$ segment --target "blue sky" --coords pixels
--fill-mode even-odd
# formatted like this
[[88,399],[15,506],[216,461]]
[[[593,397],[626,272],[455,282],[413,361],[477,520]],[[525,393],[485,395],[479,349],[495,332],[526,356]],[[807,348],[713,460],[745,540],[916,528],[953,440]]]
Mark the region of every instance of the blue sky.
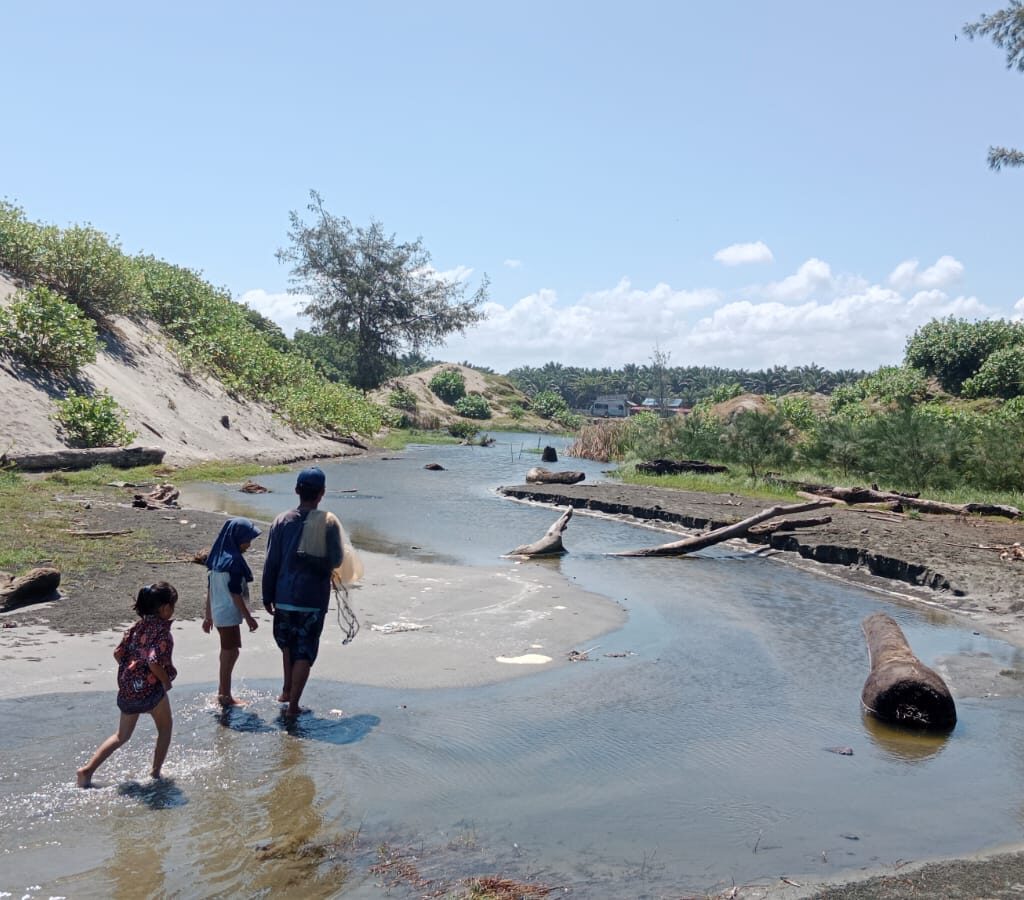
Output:
[[192,268],[291,329],[300,319],[276,250],[286,242],[289,210],[303,210],[314,187],[331,211],[362,225],[375,218],[401,239],[422,238],[436,268],[473,289],[484,272],[492,279],[488,321],[431,353],[504,371],[521,364],[617,365],[648,362],[657,345],[675,365],[765,366],[816,362],[835,369],[899,363],[907,335],[934,316],[1024,316],[1024,259],[1020,232],[1024,170],[990,172],[984,159],[990,143],[1024,148],[1024,75],[1006,70],[1002,52],[986,41],[953,40],[964,23],[999,5],[937,0],[857,3],[515,2],[72,3],[37,0],[5,4],[3,17],[5,84],[0,162],[0,195],[19,203],[33,219],[61,225],[86,221],[119,238],[126,252],[144,251]]

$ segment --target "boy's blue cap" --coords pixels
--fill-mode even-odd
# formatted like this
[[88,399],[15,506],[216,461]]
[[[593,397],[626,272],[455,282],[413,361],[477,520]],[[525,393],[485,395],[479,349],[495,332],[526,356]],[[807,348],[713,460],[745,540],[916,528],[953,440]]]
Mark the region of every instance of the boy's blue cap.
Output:
[[325,473],[318,467],[314,466],[303,469],[298,475],[296,484],[296,488],[307,487],[305,488],[324,489],[326,482]]

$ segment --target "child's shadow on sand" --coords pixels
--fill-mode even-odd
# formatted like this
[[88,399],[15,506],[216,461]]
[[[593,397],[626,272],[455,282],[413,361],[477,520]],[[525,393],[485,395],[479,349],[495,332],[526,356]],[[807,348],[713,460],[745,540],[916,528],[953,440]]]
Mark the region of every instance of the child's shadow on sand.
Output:
[[139,801],[151,809],[157,810],[185,806],[188,802],[188,798],[172,779],[164,778],[158,778],[150,782],[142,783],[131,781],[119,785],[117,789],[119,794]]
[[316,716],[307,710],[296,717],[289,717],[281,714],[276,721],[280,728],[292,736],[304,739],[320,741],[337,745],[351,744],[360,741],[372,731],[381,721],[380,717],[370,714],[361,714],[339,718],[324,719]]

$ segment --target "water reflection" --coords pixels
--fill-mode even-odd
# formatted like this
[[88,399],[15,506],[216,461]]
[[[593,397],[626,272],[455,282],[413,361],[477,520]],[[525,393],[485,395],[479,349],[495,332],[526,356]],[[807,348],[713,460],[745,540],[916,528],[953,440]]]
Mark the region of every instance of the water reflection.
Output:
[[[112,881],[111,896],[117,900],[134,900],[139,897],[167,896],[164,863],[173,847],[163,823],[156,816],[124,814],[115,817],[113,824],[114,854],[108,869]],[[133,791],[118,789],[122,793],[132,795]]]
[[937,756],[945,749],[949,742],[952,732],[940,733],[932,733],[902,729],[884,722],[865,712],[862,716],[862,722],[866,733],[873,745],[881,750],[890,759],[911,763],[917,763]]

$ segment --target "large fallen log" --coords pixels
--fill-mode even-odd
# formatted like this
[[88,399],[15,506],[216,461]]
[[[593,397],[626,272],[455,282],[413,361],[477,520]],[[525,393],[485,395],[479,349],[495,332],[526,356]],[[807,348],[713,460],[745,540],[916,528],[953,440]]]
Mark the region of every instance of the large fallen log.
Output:
[[153,465],[161,463],[165,454],[164,449],[152,447],[140,447],[118,448],[105,448],[68,449],[47,453],[4,456],[0,457],[0,466],[5,462],[12,463],[21,471],[43,471],[65,469],[73,470],[89,468],[97,465],[106,464],[119,468],[129,468],[146,465]]
[[577,483],[585,479],[585,473],[578,471],[568,471],[556,472],[540,467],[533,467],[527,472],[526,479],[526,483],[550,483],[573,484]]
[[57,591],[61,577],[60,571],[51,567],[40,567],[29,570],[26,574],[7,581],[0,590],[0,606],[7,608],[54,599],[58,597]]
[[697,460],[685,460],[655,459],[649,461],[638,463],[636,467],[637,471],[644,474],[657,475],[678,474],[684,472],[691,472],[704,474],[725,473],[729,471],[728,467]]
[[567,552],[562,543],[562,536],[573,513],[573,508],[569,507],[556,522],[552,524],[544,535],[536,541],[530,544],[521,546],[508,552],[507,556],[526,556],[530,557],[559,555]]
[[709,532],[651,548],[618,552],[614,556],[643,557],[653,557],[676,556],[694,552],[727,540],[745,535],[752,527],[760,523],[780,516],[818,509],[830,505],[826,502],[818,500],[805,503],[771,507],[741,521]]
[[857,486],[851,487],[816,485],[799,482],[785,482],[779,479],[774,479],[777,483],[798,486],[802,493],[809,493],[817,496],[828,497],[853,505],[858,504],[884,504],[898,510],[906,508],[934,514],[955,515],[963,516],[972,514],[1004,517],[1013,519],[1021,518],[1022,514],[1018,508],[1007,505],[971,502],[962,504],[956,504],[922,498],[917,494],[907,494]]
[[955,726],[957,719],[955,703],[946,684],[936,672],[922,663],[913,653],[899,625],[887,614],[879,612],[865,618],[862,624],[869,654],[870,672],[862,690],[861,700],[866,711],[887,722],[920,729],[950,730]]
[[803,528],[809,528],[829,524],[832,520],[831,516],[816,517],[799,519],[780,519],[753,526],[747,532],[752,535],[764,536],[780,531],[790,531]]

